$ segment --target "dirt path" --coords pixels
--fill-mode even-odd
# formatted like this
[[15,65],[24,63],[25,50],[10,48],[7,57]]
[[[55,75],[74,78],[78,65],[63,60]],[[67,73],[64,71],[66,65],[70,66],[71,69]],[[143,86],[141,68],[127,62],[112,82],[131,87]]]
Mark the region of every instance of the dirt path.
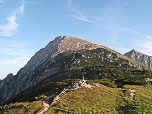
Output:
[[[62,91],[59,95],[55,96],[57,95],[55,94],[51,96],[48,96],[43,103],[43,106],[45,106],[44,110],[43,110],[39,113],[37,114],[42,114],[48,111],[48,109],[52,106],[57,102],[60,100],[61,96],[62,96],[66,93],[72,90],[78,89],[84,87],[92,88],[96,86],[91,85],[86,83],[88,81],[84,80],[81,80],[79,81],[74,84],[73,84],[66,89],[63,90],[65,91]],[[52,96],[53,97],[56,96],[53,103],[50,105],[49,104],[49,100]],[[95,85],[98,86],[98,85],[99,84]]]
[[48,105],[45,101],[43,104],[44,108],[45,106],[44,110],[43,110],[39,113],[37,114],[42,114],[46,112],[47,112],[47,111],[49,108],[49,103]]
[[37,114],[42,114],[48,111],[49,107],[50,109],[49,100],[50,98],[56,96],[56,94],[55,94],[51,96],[48,96],[43,102],[43,106],[45,107],[44,110],[43,110],[39,113]]

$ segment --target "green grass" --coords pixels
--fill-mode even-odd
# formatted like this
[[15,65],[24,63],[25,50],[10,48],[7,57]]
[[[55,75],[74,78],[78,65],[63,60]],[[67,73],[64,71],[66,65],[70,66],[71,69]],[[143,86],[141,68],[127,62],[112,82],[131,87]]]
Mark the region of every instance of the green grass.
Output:
[[28,103],[25,102],[21,103],[15,103],[10,105],[6,105],[6,106],[2,108],[6,108],[2,110],[1,109],[0,114],[36,114],[45,108],[42,106],[42,101],[34,101],[36,102]]
[[[96,87],[93,89],[88,88],[84,88],[76,90],[71,91],[67,93],[61,97],[60,102],[57,103],[48,110],[49,111],[44,114],[57,113],[57,114],[68,113],[84,114],[102,113],[106,113],[104,114],[110,113],[108,114],[122,113],[126,114],[141,113],[152,113],[152,105],[149,104],[151,103],[150,100],[148,105],[147,101],[143,102],[142,103],[131,100],[128,98],[126,98],[126,93],[123,91],[126,89],[116,88],[112,88],[102,85],[100,87]],[[143,92],[144,88],[145,87],[141,86],[136,86],[137,89],[139,87],[139,91],[141,89]],[[149,94],[152,92],[150,89],[146,91],[149,92],[151,92],[146,96],[148,97],[152,96]],[[138,96],[137,94],[137,100],[144,98],[145,97]],[[132,87],[134,85],[127,85],[126,88],[128,87]],[[146,95],[146,93],[142,93],[145,95]]]
[[130,88],[132,90],[136,90],[136,97],[135,98],[137,101],[149,104],[152,104],[152,86],[150,86],[150,87],[146,89],[146,86],[138,85],[127,85],[123,86],[126,88]]
[[[151,106],[152,101],[151,96],[152,98],[152,92],[151,87],[147,89],[144,89],[147,87],[140,85],[124,85],[124,88],[112,88],[101,84],[102,80],[98,81],[94,80],[90,80],[89,83],[95,85],[94,82],[98,83],[100,87],[97,87],[97,86],[92,89],[88,88],[83,88],[71,91],[68,92],[61,97],[59,102],[58,102],[51,107],[45,114],[55,113],[60,114],[65,113],[69,113],[74,114],[72,113],[81,114],[90,114],[103,113],[108,114],[106,113],[113,114],[119,113],[126,114],[137,114],[148,113],[152,113],[152,104]],[[28,103],[20,103],[12,104],[12,106],[8,107],[9,106],[5,106],[6,109],[1,111],[0,113],[12,114],[17,113],[35,113],[39,112],[44,108],[42,105],[42,101],[36,101],[38,102]],[[128,88],[135,89],[137,93],[135,98],[137,101],[130,100],[129,98],[126,98]],[[141,102],[136,102],[139,101]]]
[[106,112],[104,113],[111,112],[115,113],[116,112],[115,108],[116,98],[115,96],[118,91],[118,89],[116,88],[112,88],[102,85],[100,86],[102,87],[96,87],[93,89],[88,88],[84,88],[76,90],[71,91],[62,96],[59,103],[57,103],[52,107],[49,110],[46,114],[53,113],[91,113],[89,112],[95,113],[99,113]]

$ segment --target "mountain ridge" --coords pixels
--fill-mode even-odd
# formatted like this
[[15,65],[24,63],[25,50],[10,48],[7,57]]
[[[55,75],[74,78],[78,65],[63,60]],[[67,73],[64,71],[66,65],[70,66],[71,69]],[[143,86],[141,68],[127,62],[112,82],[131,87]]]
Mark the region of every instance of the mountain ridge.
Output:
[[[150,56],[141,52],[136,50],[137,49],[133,49],[130,51],[134,51],[138,53],[142,54],[146,56],[152,57],[152,56]],[[125,54],[128,53],[127,51]]]
[[140,52],[134,49],[124,54],[126,56],[134,60],[142,63],[149,67],[151,70],[152,68],[152,56],[147,55]]
[[[37,84],[39,82],[47,77],[64,69],[62,69],[60,63],[56,63],[56,62],[55,58],[60,54],[64,52],[68,52],[70,51],[76,53],[85,52],[83,51],[90,50],[100,48],[102,48],[108,51],[110,51],[114,53],[120,58],[124,58],[129,61],[128,65],[129,64],[136,67],[139,66],[140,69],[142,69],[146,67],[141,63],[134,61],[120,53],[107,47],[100,45],[91,43],[85,40],[69,36],[58,36],[52,41],[44,48],[40,49],[39,51],[35,53],[24,67],[20,69],[16,75],[10,74],[1,82],[0,87],[3,91],[0,96],[2,96],[2,98],[1,103],[2,103],[7,100],[13,96],[30,87]],[[75,59],[75,56],[73,56],[73,59]]]

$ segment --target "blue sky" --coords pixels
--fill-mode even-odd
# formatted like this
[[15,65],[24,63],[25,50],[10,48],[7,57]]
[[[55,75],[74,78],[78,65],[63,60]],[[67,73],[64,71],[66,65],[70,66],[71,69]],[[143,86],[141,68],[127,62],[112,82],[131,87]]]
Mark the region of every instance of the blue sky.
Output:
[[0,0],[0,79],[2,79],[10,73],[16,74],[19,69],[25,65],[28,61],[35,53],[35,52],[44,47],[57,36],[72,36],[76,37],[98,44],[106,46],[119,52],[123,54],[133,49],[135,49],[143,53],[152,56],[152,6],[151,8],[152,0],[88,0]]

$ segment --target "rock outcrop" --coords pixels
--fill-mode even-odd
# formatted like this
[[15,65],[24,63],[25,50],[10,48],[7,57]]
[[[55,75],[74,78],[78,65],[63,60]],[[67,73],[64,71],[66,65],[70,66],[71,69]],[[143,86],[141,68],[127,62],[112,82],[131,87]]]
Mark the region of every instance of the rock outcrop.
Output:
[[67,87],[69,88],[66,89],[71,90],[78,89],[84,87],[91,88],[95,87],[95,86],[88,84],[87,85],[87,80],[81,80],[77,82]]
[[131,93],[131,99],[134,100],[135,100],[136,92],[137,91],[133,90],[129,89],[129,90]]
[[131,51],[124,54],[126,56],[136,61],[140,62],[144,64],[151,69],[152,69],[152,56],[149,56],[139,52],[133,49],[132,51],[131,49]]
[[10,74],[8,74],[6,78],[2,80],[0,80],[0,84],[1,82],[0,87],[0,88],[4,86],[3,85],[7,82],[8,82],[12,79],[13,75],[11,72]]

